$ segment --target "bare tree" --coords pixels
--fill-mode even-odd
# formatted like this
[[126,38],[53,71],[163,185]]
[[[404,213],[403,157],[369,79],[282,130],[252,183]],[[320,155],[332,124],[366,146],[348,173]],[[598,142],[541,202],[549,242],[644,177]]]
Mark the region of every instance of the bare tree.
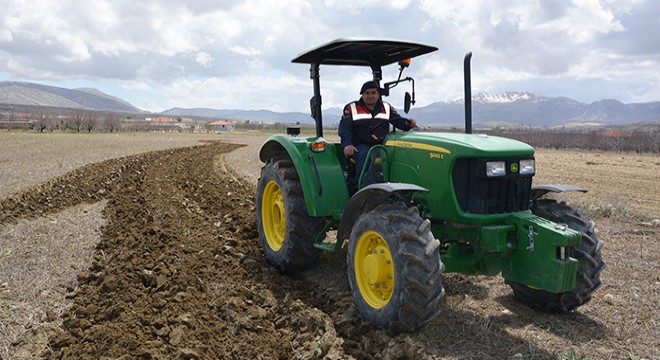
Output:
[[54,127],[55,127],[62,131],[66,131],[69,125],[69,121],[70,121],[69,117],[68,117],[61,116],[56,119]]
[[652,129],[650,133],[650,141],[651,145],[650,148],[652,152],[660,153],[660,127],[655,127],[657,128]]
[[90,110],[86,110],[88,111],[85,111],[82,120],[82,128],[86,130],[87,130],[88,133],[95,129],[97,127],[98,121],[98,114],[94,111]]
[[35,116],[36,114],[36,125],[38,132],[42,132],[47,129],[52,127],[52,122],[53,118],[51,114],[45,109],[42,107],[38,107]]
[[75,109],[72,113],[71,117],[68,123],[68,126],[72,128],[78,132],[82,129],[85,115],[85,111],[82,109]]
[[105,128],[111,132],[117,131],[121,128],[122,122],[118,115],[114,113],[110,112],[108,112],[104,114],[103,121],[104,128]]

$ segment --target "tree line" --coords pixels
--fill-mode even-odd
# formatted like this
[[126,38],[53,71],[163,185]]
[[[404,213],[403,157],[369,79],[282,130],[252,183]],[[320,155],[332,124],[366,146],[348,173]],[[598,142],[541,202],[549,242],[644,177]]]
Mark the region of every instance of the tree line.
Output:
[[653,125],[639,125],[628,130],[610,129],[586,130],[546,129],[500,129],[486,132],[490,134],[515,139],[527,143],[536,148],[576,149],[646,153],[660,153],[660,122]]
[[123,122],[122,117],[115,113],[111,112],[100,112],[92,110],[80,109],[73,109],[66,114],[60,112],[56,113],[41,107],[39,107],[28,113],[18,113],[0,114],[0,127],[7,129],[14,129],[35,130],[39,132],[59,130],[60,131],[90,132],[95,131],[103,131],[114,132],[120,130]]

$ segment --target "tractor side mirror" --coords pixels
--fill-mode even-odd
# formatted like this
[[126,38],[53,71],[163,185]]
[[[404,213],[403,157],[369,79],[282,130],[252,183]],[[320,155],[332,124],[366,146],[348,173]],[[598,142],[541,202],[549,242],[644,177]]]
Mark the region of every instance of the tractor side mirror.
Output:
[[410,93],[408,92],[406,92],[404,96],[404,112],[407,114],[409,112],[411,105],[412,102]]

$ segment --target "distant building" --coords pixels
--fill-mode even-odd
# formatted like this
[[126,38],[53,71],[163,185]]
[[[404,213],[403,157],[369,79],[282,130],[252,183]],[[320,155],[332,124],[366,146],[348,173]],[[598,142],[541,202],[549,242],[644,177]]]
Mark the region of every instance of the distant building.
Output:
[[177,126],[177,123],[173,118],[161,116],[162,117],[158,117],[152,118],[149,124],[154,127],[163,128],[173,128]]
[[7,116],[0,116],[0,128],[5,129],[32,129],[36,126],[37,122],[36,120],[32,119],[32,115],[29,113],[15,113],[10,111]]
[[175,120],[173,118],[161,116],[162,117],[156,117],[151,119],[151,123],[154,124],[174,124],[175,122]]
[[629,132],[616,129],[611,129],[603,132],[603,136],[609,138],[627,138],[632,137],[632,133]]
[[220,120],[222,121],[218,121],[207,123],[210,128],[210,130],[219,131],[234,131],[235,127],[235,124],[231,122],[227,121],[224,121]]

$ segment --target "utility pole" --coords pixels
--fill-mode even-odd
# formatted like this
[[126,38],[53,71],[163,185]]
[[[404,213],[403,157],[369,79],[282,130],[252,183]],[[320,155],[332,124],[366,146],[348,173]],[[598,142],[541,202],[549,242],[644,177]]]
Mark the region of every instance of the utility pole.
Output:
[[0,112],[1,110],[3,114],[5,117],[8,112],[9,114],[9,120],[12,121],[14,120],[14,109],[13,105],[9,105],[9,107],[0,107]]

